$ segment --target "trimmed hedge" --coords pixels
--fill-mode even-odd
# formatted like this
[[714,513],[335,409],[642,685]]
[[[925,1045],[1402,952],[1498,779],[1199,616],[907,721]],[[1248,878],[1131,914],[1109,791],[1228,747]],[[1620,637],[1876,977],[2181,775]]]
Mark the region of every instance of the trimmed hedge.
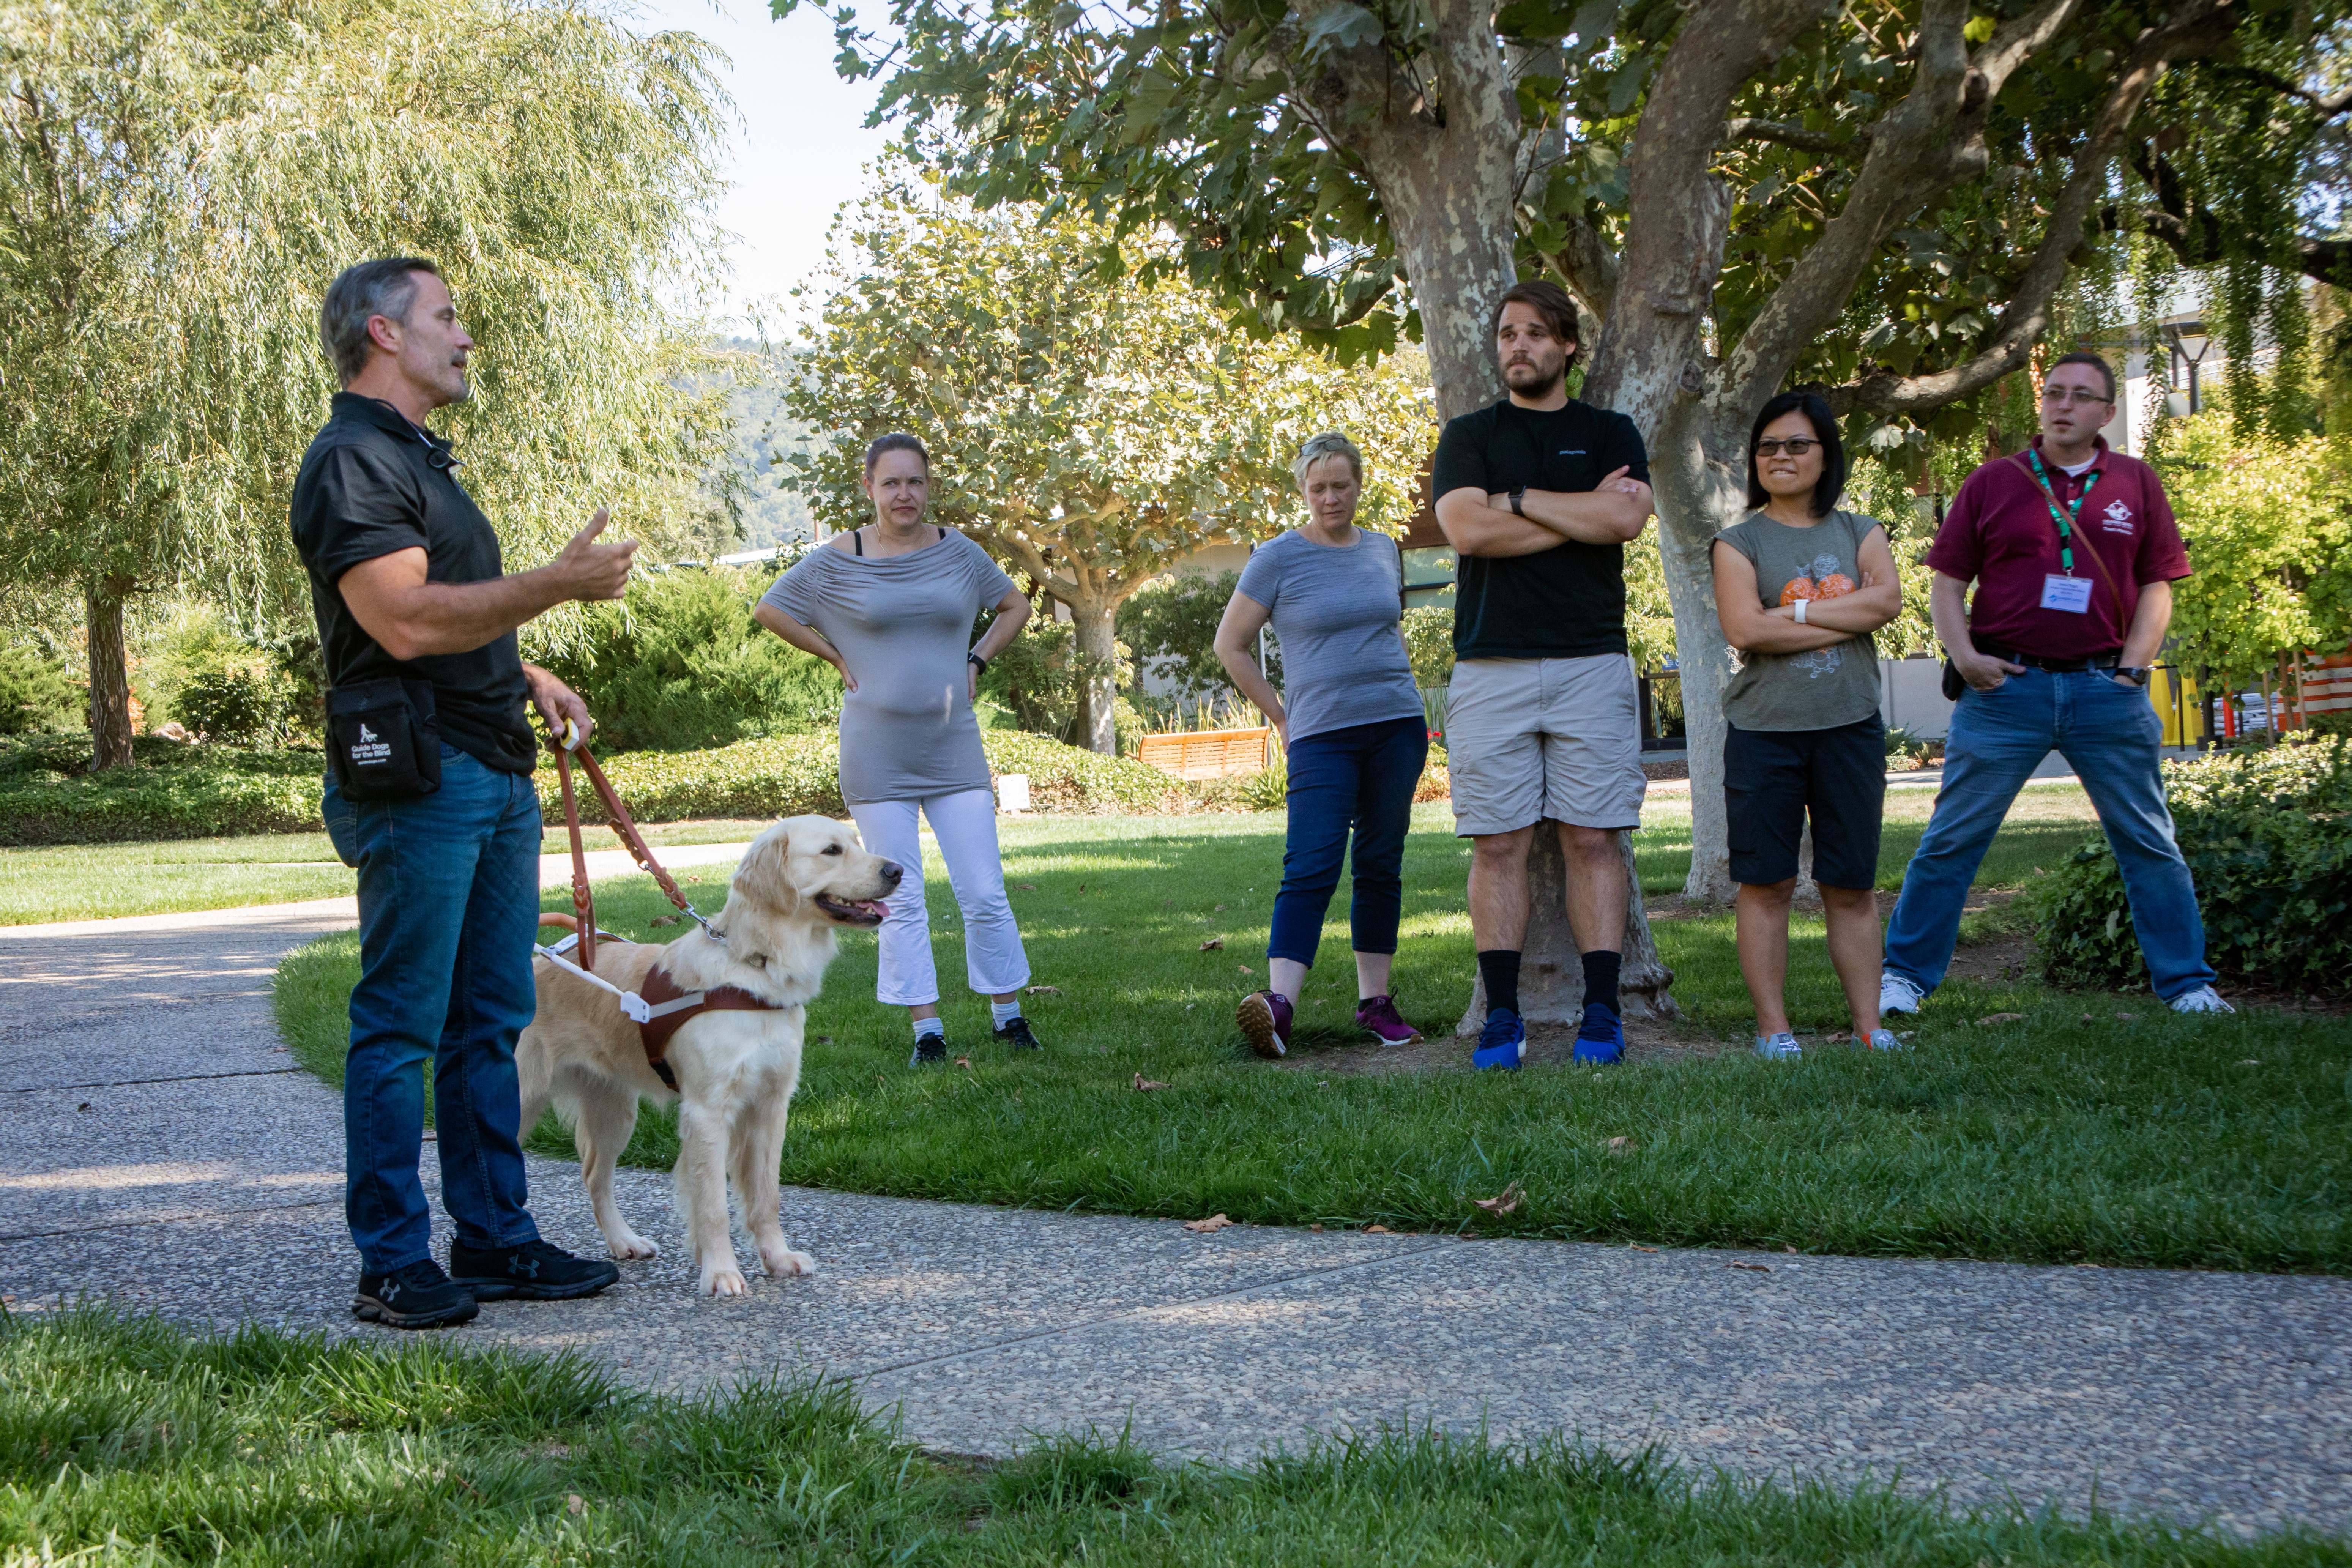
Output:
[[[318,797],[325,759],[320,752],[272,752],[137,738],[132,766],[92,773],[87,736],[47,736],[18,743],[0,742],[0,845],[17,846],[179,838],[322,829]],[[837,785],[837,738],[828,734],[755,740],[702,752],[622,753],[600,760],[634,815],[645,821],[846,814]],[[1028,774],[1035,809],[1056,812],[1188,811],[1217,804],[1216,792],[1187,787],[1141,763],[1100,755],[1023,731],[988,731],[982,740],[994,773]],[[549,820],[561,820],[560,789],[552,764],[542,761],[535,780]],[[603,814],[582,780],[583,820],[603,821]]]
[[[2270,989],[2338,993],[2352,989],[2352,738],[2291,734],[2279,745],[2164,764],[2179,842],[2191,872],[2207,931],[2209,961],[2217,971]],[[2118,868],[2103,835],[2087,841],[2036,890],[2036,935],[2045,977],[2059,984],[2107,987],[2147,984],[2149,974],[2134,934]]]
[[323,752],[263,751],[182,743],[156,737],[135,737],[132,766],[93,773],[89,735],[47,735],[0,747],[0,845],[13,846],[164,839],[321,829],[318,798],[325,763]]

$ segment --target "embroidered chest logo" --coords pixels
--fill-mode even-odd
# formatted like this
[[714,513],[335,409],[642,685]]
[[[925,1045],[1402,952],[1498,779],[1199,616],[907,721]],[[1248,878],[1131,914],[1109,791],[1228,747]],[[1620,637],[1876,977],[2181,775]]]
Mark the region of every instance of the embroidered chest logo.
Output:
[[2104,527],[2106,531],[2127,534],[2133,531],[2134,514],[2131,508],[2119,498],[2109,503],[2103,512]]

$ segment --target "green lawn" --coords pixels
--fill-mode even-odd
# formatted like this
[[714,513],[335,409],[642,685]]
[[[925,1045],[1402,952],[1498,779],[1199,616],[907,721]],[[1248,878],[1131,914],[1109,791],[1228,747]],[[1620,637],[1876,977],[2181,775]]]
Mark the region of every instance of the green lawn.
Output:
[[[1352,1033],[1343,886],[1298,1040],[1303,1071],[1269,1068],[1240,1052],[1230,1010],[1263,975],[1263,946],[1281,851],[1277,817],[1042,819],[1006,826],[1006,865],[1038,982],[1059,989],[1030,1003],[1046,1053],[1012,1061],[988,1043],[985,1005],[955,986],[946,1001],[950,1037],[971,1068],[910,1071],[906,1016],[874,1003],[874,939],[852,934],[811,1015],[807,1065],[784,1157],[788,1182],[915,1196],[1242,1220],[1796,1247],[1837,1252],[2352,1272],[2345,1174],[2352,1137],[2352,1029],[2343,1019],[2260,1012],[2219,1021],[2176,1018],[2147,997],[2071,996],[2028,984],[1951,984],[1935,998],[1909,1054],[1874,1057],[1818,1044],[1800,1065],[1687,1053],[1614,1069],[1371,1075],[1312,1070],[1375,1053]],[[1433,1034],[1451,1026],[1466,997],[1472,947],[1461,898],[1465,858],[1437,808],[1423,808],[1408,851],[1405,939],[1395,982],[1406,1014]],[[1736,1039],[1751,1023],[1725,915],[1659,921],[1658,938],[1696,1032]],[[291,955],[278,980],[278,1016],[300,1060],[337,1079],[354,944],[343,935]],[[1816,920],[1799,922],[1790,1005],[1801,1029],[1844,1023]],[[641,939],[668,907],[641,877],[600,886],[603,923]],[[674,1122],[646,1115],[627,1158],[663,1168],[675,1157]],[[941,975],[962,973],[960,926],[944,894],[931,900]],[[1517,1180],[1527,1200],[1499,1220],[1473,1206]],[[2081,826],[2028,822],[2025,832],[2070,847]],[[717,903],[725,875],[703,867],[688,888]],[[2037,852],[2004,845],[2000,856],[2021,878]],[[536,1135],[542,1151],[571,1152],[551,1120]],[[1972,1020],[2003,1011],[2025,1020],[1979,1027]],[[1172,1087],[1139,1094],[1137,1074]]]
[[0,1321],[0,1559],[8,1563],[288,1564],[309,1568],[397,1563],[712,1565],[793,1563],[1435,1564],[1988,1563],[2261,1568],[2352,1563],[2344,1542],[2297,1531],[2249,1539],[2101,1516],[2080,1521],[2013,1505],[1966,1511],[1880,1489],[1743,1481],[1550,1441],[1525,1450],[1429,1436],[1391,1435],[1267,1457],[1241,1468],[1162,1466],[1118,1439],[1059,1436],[999,1465],[930,1458],[859,1411],[854,1392],[838,1383],[756,1383],[692,1402],[627,1393],[586,1362],[477,1352],[428,1338],[387,1347],[245,1330],[229,1338],[192,1336],[152,1323],[78,1312]]
[[[39,847],[0,847],[0,926],[229,908],[352,895],[355,875],[341,864],[326,834],[315,833]],[[754,837],[765,822],[705,821],[648,826],[645,836],[656,846],[742,841]],[[621,847],[608,827],[588,828],[583,840],[592,851]],[[569,854],[569,839],[560,826],[543,837],[542,854]]]

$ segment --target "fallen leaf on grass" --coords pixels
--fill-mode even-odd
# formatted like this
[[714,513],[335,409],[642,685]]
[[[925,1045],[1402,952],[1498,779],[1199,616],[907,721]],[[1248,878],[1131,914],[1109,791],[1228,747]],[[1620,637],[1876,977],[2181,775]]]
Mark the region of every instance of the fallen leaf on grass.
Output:
[[2087,1024],[2095,1022],[2095,1016],[2089,1013],[2085,1013],[2081,1016],[2081,1022]]
[[825,1044],[833,1043],[833,1037],[826,1035],[819,1035],[813,1037],[815,1043]]
[[1632,1250],[1654,1254],[1658,1252],[1659,1248],[1635,1244],[1629,1244]]
[[1139,1072],[1134,1075],[1133,1087],[1136,1091],[1148,1091],[1163,1089],[1171,1086],[1169,1082],[1147,1079]]
[[1237,971],[1242,973],[1246,974],[1254,973],[1255,972],[1251,966],[1244,964],[1237,965]]
[[1061,994],[1059,986],[1048,984],[1036,984],[1024,987],[1026,994],[1044,994],[1057,995]]
[[1038,890],[1037,884],[1017,883],[1013,886],[1018,890],[1028,890],[1032,891]]
[[1372,1235],[1383,1235],[1393,1234],[1389,1228],[1381,1225],[1374,1224],[1365,1227],[1364,1234]]
[[1606,1141],[1605,1149],[1612,1154],[1621,1154],[1631,1149],[1632,1140],[1625,1136],[1614,1136]]
[[2259,1059],[2248,1058],[2238,1060],[2237,1065],[2245,1066],[2258,1066],[2262,1064]]
[[579,1493],[572,1493],[567,1495],[566,1505],[567,1511],[575,1516],[583,1515],[587,1506],[584,1499]]
[[679,924],[679,917],[674,915],[656,917],[647,923],[653,927],[663,927]]
[[1213,906],[1213,912],[1223,912],[1227,907],[1223,904],[1220,903]]
[[2137,1015],[2134,1013],[2118,1011],[2115,1016],[2119,1021],[2136,1021]]
[[1771,1267],[1766,1265],[1738,1261],[1733,1261],[1727,1266],[1730,1268],[1763,1272],[1772,1272]]
[[959,1057],[954,1059],[954,1065],[968,1070],[971,1068],[971,1062],[970,1057]]
[[1791,1245],[1784,1244],[1784,1253],[1794,1255],[1799,1251]]
[[1514,1212],[1519,1205],[1524,1194],[1522,1185],[1515,1180],[1500,1194],[1493,1197],[1473,1200],[1475,1205],[1494,1215],[1500,1215]]
[[1987,1026],[2016,1022],[2024,1020],[2026,1016],[2021,1013],[2011,1012],[2003,1012],[1990,1015],[1975,1020],[1977,1026]]
[[1206,952],[1222,950],[1224,945],[1222,936],[1202,941],[1200,944],[1199,951]]
[[1310,1225],[1309,1229],[1311,1232],[1319,1233],[1323,1231],[1325,1227],[1319,1223]]
[[1203,1219],[1184,1222],[1183,1226],[1188,1232],[1205,1234],[1229,1227],[1234,1223],[1222,1212]]

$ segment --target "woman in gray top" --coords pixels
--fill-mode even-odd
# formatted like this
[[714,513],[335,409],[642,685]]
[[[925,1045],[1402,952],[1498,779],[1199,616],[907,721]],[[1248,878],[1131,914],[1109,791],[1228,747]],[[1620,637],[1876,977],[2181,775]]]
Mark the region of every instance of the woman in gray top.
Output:
[[[1003,887],[991,776],[971,704],[988,659],[1013,639],[1031,613],[1028,601],[982,549],[961,534],[923,521],[929,485],[928,455],[915,437],[896,432],[875,440],[866,452],[862,487],[877,509],[875,521],[813,550],[774,584],[754,609],[754,619],[793,645],[838,667],[845,687],[839,736],[840,787],[868,849],[899,863],[909,874],[890,899],[881,930],[877,999],[908,1007],[915,1029],[915,1065],[948,1060],[924,899],[919,816],[929,818],[965,921],[968,984],[991,996],[996,1039],[1017,1048],[1040,1045],[1021,1012],[1019,996],[1031,973]],[[977,646],[965,643],[978,612],[992,605],[997,613]]]
[[1830,956],[1849,1000],[1855,1038],[1879,1049],[1896,1046],[1877,1016],[1883,952],[1874,894],[1885,783],[1885,750],[1873,633],[1900,613],[1901,591],[1885,529],[1874,520],[1836,508],[1846,471],[1835,420],[1819,395],[1790,393],[1767,401],[1753,429],[1748,484],[1750,516],[1716,537],[1712,552],[1715,592],[1724,636],[1744,657],[1725,694],[1725,784],[1731,876],[1739,885],[1736,922],[1739,963],[1758,1014],[1756,1049],[1767,1058],[1795,1058],[1800,1053],[1784,1005],[1790,907],[1805,822],[1811,816],[1814,874],[1822,896]]
[[[1422,1037],[1398,1013],[1390,990],[1402,900],[1402,862],[1412,797],[1426,759],[1425,715],[1402,638],[1402,554],[1394,539],[1359,529],[1353,521],[1362,489],[1362,454],[1346,436],[1331,432],[1308,440],[1293,466],[1307,504],[1308,521],[1255,550],[1214,636],[1214,648],[1236,687],[1263,710],[1285,743],[1288,763],[1287,828],[1283,882],[1275,902],[1268,950],[1268,986],[1243,999],[1235,1020],[1259,1055],[1282,1056],[1353,828],[1351,931],[1360,997],[1356,1022],[1387,1045]],[[1286,690],[1278,696],[1251,656],[1248,645],[1269,622],[1281,644]]]

